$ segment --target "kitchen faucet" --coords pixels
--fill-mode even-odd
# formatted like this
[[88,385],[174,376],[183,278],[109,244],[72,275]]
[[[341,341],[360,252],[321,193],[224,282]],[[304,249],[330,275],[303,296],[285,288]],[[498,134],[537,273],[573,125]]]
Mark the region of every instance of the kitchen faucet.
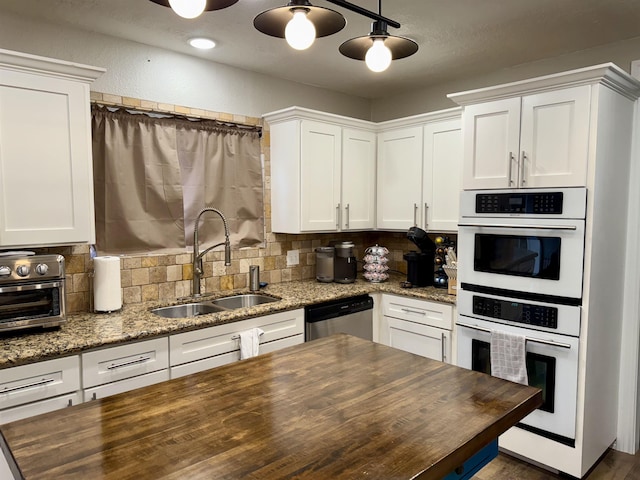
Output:
[[[227,221],[222,212],[215,208],[207,207],[200,211],[196,219],[194,229],[193,246],[194,250],[193,255],[193,278],[192,295],[196,297],[201,295],[201,289],[200,280],[203,272],[202,261],[202,257],[212,249],[224,244],[225,266],[231,266],[231,260],[229,232]],[[221,218],[224,225],[225,241],[212,246],[208,248],[201,253],[198,252],[198,231],[200,219],[205,212],[216,212]]]

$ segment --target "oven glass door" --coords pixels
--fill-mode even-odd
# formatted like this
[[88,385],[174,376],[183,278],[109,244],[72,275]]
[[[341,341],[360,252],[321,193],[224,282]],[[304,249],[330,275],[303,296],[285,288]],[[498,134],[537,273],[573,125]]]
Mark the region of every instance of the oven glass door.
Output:
[[[554,413],[555,409],[556,363],[556,358],[552,356],[543,355],[531,352],[526,352],[526,367],[529,385],[542,389],[543,403],[539,409],[547,412]],[[491,375],[490,343],[476,339],[472,339],[472,370],[482,372]]]
[[526,345],[527,371],[530,385],[543,389],[544,404],[521,421],[525,426],[532,427],[542,433],[548,433],[550,437],[568,444],[575,439],[578,369],[578,352],[579,338],[555,334],[491,322],[460,315],[457,323],[458,335],[458,366],[490,374],[490,352],[491,330],[496,329],[524,336],[528,339]]
[[506,219],[475,218],[472,223],[461,223],[459,233],[459,282],[493,287],[499,289],[578,299],[582,297],[582,284],[584,253],[584,220],[527,219],[522,218]]
[[27,319],[50,317],[57,317],[64,314],[64,299],[61,294],[62,290],[62,282],[56,281],[36,284],[26,284],[18,286],[4,287],[0,288],[0,324]]

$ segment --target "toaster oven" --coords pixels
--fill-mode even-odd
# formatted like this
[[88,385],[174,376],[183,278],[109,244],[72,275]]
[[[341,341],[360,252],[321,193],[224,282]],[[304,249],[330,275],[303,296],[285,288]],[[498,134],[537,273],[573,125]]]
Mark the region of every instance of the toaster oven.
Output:
[[62,255],[6,255],[0,256],[0,332],[33,328],[45,328],[58,326],[66,322],[65,299],[65,261]]

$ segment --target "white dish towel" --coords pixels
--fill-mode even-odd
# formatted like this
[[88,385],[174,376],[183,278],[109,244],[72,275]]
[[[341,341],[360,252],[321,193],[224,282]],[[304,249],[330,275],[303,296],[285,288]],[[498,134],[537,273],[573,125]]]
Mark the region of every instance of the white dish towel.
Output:
[[528,384],[528,380],[526,368],[526,337],[510,333],[504,331],[492,330],[491,335],[490,351],[491,361],[491,374],[496,377],[526,385]]
[[259,328],[253,328],[239,333],[240,349],[240,360],[245,359],[253,357],[258,355],[259,351],[259,337],[264,334],[263,330]]

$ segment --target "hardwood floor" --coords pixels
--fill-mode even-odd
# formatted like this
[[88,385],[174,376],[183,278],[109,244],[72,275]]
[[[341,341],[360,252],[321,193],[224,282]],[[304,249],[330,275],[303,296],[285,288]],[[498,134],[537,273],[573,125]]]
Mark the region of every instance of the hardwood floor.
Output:
[[[566,479],[572,477],[561,476],[526,463],[508,455],[500,453],[498,457],[474,476],[472,480],[543,480]],[[630,455],[613,450],[609,450],[592,471],[586,476],[584,480],[640,480],[640,452]]]

